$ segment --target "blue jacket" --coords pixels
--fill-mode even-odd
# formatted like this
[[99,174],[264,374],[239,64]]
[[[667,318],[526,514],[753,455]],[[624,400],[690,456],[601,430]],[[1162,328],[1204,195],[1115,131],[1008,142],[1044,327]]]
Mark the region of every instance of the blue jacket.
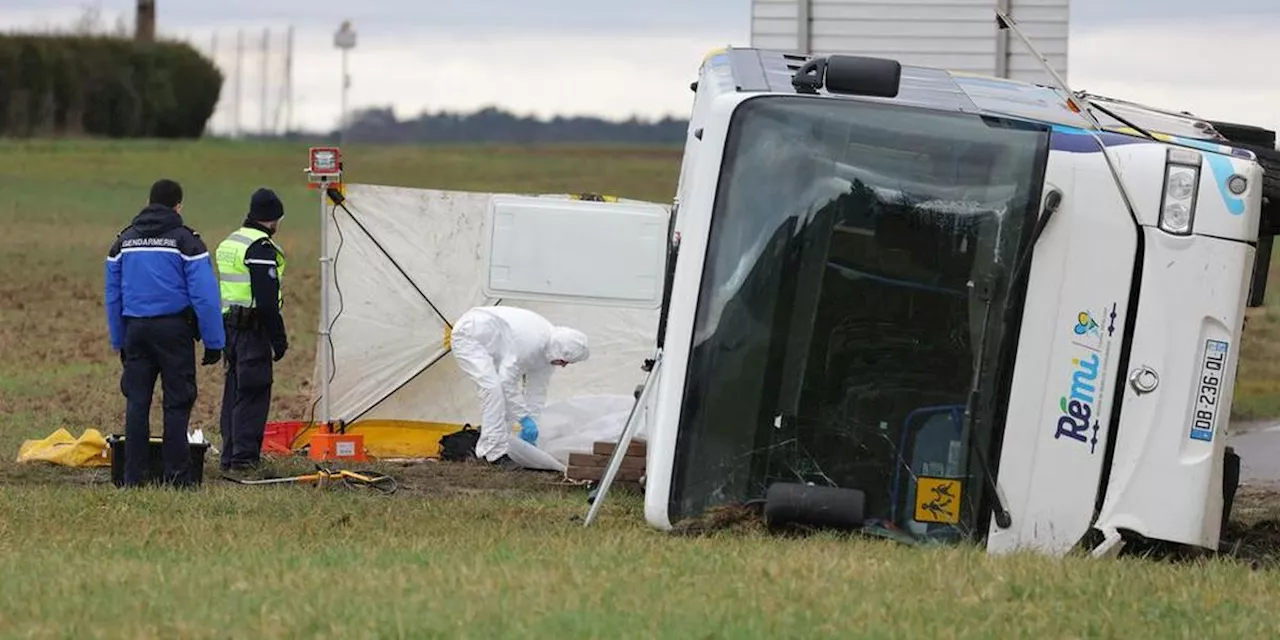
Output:
[[124,345],[124,322],[126,317],[151,317],[180,314],[194,310],[201,338],[208,349],[225,349],[225,335],[221,313],[220,292],[212,261],[206,246],[195,231],[183,225],[180,215],[171,208],[153,204],[138,214],[129,226],[118,235],[108,254],[105,270],[105,303],[111,346],[118,351]]

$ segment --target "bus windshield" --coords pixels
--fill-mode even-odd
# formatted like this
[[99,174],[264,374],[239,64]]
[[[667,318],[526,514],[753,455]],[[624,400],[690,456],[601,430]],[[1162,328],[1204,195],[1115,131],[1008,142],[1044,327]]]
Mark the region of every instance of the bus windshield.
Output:
[[1042,191],[1050,131],[1044,124],[854,100],[793,96],[765,96],[744,101],[732,119],[712,218],[682,405],[669,516],[673,522],[698,515],[709,506],[762,498],[772,482],[796,482],[858,489],[866,493],[866,517],[919,535],[964,537],[978,526],[986,470],[970,462],[976,447],[991,452],[996,425],[1003,420],[997,395],[1011,367],[1012,322],[1021,316],[1007,313],[1021,295],[1011,287],[1016,264],[1029,241]]

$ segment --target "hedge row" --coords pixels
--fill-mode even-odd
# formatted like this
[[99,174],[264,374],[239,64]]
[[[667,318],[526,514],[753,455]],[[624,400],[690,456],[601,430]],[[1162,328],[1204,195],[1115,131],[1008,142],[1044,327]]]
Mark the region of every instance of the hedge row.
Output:
[[144,43],[126,39],[97,36],[0,35],[0,136],[19,137],[60,135],[71,136],[190,138],[201,137],[217,103],[224,79],[214,64],[189,45],[170,42]]

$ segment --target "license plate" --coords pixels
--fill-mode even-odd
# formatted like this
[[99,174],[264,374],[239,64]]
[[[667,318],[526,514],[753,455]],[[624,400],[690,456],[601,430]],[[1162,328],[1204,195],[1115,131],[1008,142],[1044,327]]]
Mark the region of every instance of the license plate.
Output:
[[1207,339],[1197,383],[1196,399],[1190,438],[1208,442],[1213,440],[1216,418],[1221,400],[1220,393],[1228,352],[1228,342]]

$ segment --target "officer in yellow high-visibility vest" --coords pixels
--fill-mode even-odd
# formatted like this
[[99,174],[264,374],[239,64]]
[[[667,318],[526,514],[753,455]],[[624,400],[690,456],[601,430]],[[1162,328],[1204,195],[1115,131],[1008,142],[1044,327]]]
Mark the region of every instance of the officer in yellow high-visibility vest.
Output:
[[217,248],[216,259],[227,342],[225,351],[226,373],[221,415],[221,467],[224,472],[251,471],[261,466],[261,448],[270,405],[274,363],[283,357],[289,345],[280,309],[283,303],[282,282],[286,263],[284,253],[272,239],[284,214],[283,204],[273,190],[262,188],[253,193],[249,211],[242,227],[229,235]]

